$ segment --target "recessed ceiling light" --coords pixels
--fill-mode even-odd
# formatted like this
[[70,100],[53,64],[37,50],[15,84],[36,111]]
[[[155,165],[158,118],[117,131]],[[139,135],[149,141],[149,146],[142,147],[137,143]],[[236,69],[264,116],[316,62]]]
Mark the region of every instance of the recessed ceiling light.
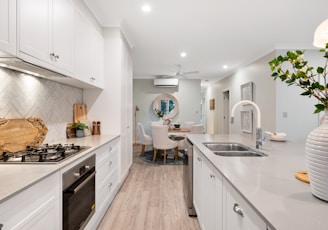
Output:
[[181,51],[180,56],[184,58],[185,56],[186,58],[187,54],[186,52],[182,52]]
[[144,4],[142,7],[142,11],[146,12],[150,12],[151,10],[151,6],[147,4]]
[[228,67],[228,65],[223,65],[223,69],[227,69]]

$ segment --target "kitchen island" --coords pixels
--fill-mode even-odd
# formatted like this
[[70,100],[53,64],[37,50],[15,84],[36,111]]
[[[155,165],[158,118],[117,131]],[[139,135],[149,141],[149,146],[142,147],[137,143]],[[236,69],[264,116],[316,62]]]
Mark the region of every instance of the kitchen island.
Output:
[[314,197],[311,192],[309,184],[300,181],[295,178],[295,172],[306,170],[305,153],[305,143],[299,143],[291,141],[279,142],[267,141],[261,151],[268,155],[263,157],[233,157],[219,156],[214,154],[202,144],[205,142],[235,142],[242,143],[254,148],[255,141],[239,135],[209,135],[187,134],[188,139],[193,143],[194,147],[200,151],[204,156],[222,176],[223,180],[227,181],[267,225],[271,229],[288,230],[292,229],[305,230],[313,229],[318,230],[322,230],[327,229],[328,223],[327,212],[328,214],[328,203],[322,201]]

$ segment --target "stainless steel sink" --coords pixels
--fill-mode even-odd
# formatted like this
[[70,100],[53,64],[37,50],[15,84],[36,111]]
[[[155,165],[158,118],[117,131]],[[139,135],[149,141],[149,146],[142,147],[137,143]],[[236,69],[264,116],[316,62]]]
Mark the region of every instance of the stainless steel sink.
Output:
[[245,145],[238,143],[217,142],[216,142],[205,142],[204,145],[215,154],[217,155],[231,157],[262,157],[267,155],[263,153],[253,149]]

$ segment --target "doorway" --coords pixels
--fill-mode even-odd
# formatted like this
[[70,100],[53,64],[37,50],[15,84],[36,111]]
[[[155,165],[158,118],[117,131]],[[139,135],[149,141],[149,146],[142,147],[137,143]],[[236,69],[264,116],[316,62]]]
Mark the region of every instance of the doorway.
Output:
[[230,115],[229,106],[230,100],[229,102],[230,94],[229,90],[225,90],[222,92],[223,100],[223,134],[229,134],[229,119]]

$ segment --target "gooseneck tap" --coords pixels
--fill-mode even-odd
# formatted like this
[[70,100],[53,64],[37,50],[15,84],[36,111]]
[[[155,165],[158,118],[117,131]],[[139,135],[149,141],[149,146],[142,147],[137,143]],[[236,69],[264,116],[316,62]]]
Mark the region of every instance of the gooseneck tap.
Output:
[[238,102],[232,107],[231,114],[231,124],[235,123],[234,122],[234,117],[235,111],[238,106],[242,104],[250,104],[256,109],[257,117],[256,134],[256,149],[259,149],[259,146],[262,145],[262,137],[261,120],[261,112],[257,104],[256,105],[253,101],[247,100],[243,100]]

